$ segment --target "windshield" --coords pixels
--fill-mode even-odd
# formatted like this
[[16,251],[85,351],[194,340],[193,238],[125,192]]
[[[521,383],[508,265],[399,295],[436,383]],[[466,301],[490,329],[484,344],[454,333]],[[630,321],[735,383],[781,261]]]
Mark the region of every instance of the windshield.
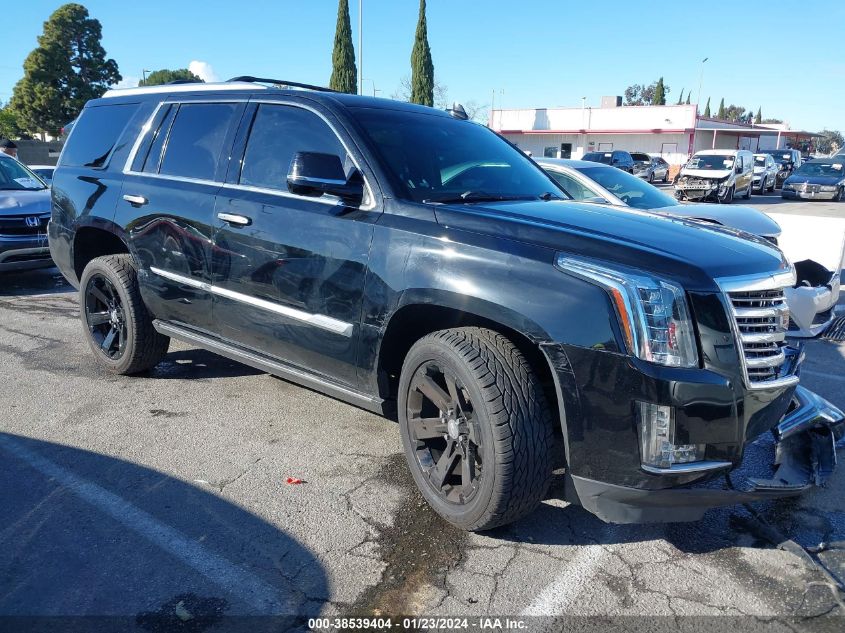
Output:
[[731,155],[700,155],[696,154],[687,164],[687,168],[701,170],[717,170],[721,171],[731,169],[734,164],[735,157]]
[[793,157],[791,152],[785,152],[782,150],[764,150],[764,152],[773,156],[776,161],[792,161]]
[[351,110],[383,164],[391,176],[401,197],[418,202],[467,202],[501,199],[539,199],[545,197],[559,197],[555,184],[521,152],[484,126],[451,118],[412,112],[362,108]]
[[610,153],[591,152],[586,154],[582,157],[582,160],[594,162],[598,162],[607,164],[611,164],[612,160],[612,154]]
[[644,154],[632,153],[631,155],[634,161],[643,162],[651,162],[651,157],[646,154]]
[[629,206],[639,209],[646,210],[678,205],[679,204],[674,198],[663,193],[642,179],[612,167],[597,166],[595,167],[577,167],[576,169],[585,176],[596,182],[616,196]]
[[0,159],[0,190],[42,190],[47,188],[44,182],[36,175],[15,159],[10,158],[8,159]]
[[754,160],[755,166],[765,167],[766,163],[766,156],[760,156],[756,155],[754,156]]
[[800,176],[812,176],[833,177],[835,178],[845,176],[845,162],[811,162],[809,163],[804,163],[795,173]]

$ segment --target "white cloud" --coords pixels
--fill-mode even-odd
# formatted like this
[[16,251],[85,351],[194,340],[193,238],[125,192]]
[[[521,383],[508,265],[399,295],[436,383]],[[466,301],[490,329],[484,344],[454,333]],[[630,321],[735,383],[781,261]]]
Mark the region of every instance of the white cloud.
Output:
[[207,62],[194,60],[190,62],[188,69],[193,73],[198,76],[206,82],[216,82],[220,80],[215,73],[211,65]]
[[111,87],[116,88],[132,88],[137,87],[140,81],[140,77],[130,76],[126,76],[119,82]]

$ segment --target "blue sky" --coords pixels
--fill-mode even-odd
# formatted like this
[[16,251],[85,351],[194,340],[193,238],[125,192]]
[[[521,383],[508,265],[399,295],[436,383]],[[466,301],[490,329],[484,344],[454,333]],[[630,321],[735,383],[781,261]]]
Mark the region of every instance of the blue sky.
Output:
[[[495,90],[496,107],[580,106],[582,96],[597,106],[602,95],[621,94],[631,83],[648,83],[663,75],[671,90],[667,100],[676,101],[681,89],[697,94],[701,59],[705,57],[702,103],[710,95],[715,110],[720,98],[747,108],[763,107],[763,115],[784,118],[795,128],[845,130],[845,49],[842,45],[845,5],[841,0],[805,0],[778,11],[779,3],[689,2],[533,0],[428,0],[428,27],[436,76],[448,89],[450,99],[490,105]],[[327,85],[331,70],[331,54],[337,7],[336,0],[219,1],[155,0],[88,0],[82,2],[103,25],[103,43],[109,55],[117,60],[123,77],[137,81],[143,69],[187,67],[191,61],[205,62],[220,79],[246,73]],[[374,83],[380,97],[395,92],[402,77],[408,75],[418,4],[416,0],[364,0],[364,90],[371,95]],[[0,100],[7,101],[47,17],[61,2],[42,0],[14,0],[4,3],[4,33],[0,66]],[[349,0],[357,49],[358,0]]]

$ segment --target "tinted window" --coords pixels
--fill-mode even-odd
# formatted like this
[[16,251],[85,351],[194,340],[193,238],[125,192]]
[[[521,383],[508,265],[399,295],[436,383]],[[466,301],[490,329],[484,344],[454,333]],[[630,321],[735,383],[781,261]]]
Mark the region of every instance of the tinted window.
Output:
[[105,166],[108,158],[119,139],[127,123],[137,108],[137,104],[126,104],[85,108],[73,127],[72,133],[61,157],[61,165],[101,168]]
[[149,173],[157,173],[161,157],[162,150],[175,114],[178,109],[176,105],[168,105],[163,107],[156,119],[159,123],[152,132],[152,137],[142,144],[133,162],[132,167],[132,171],[143,171]]
[[317,114],[305,109],[289,106],[262,104],[258,109],[253,121],[244,157],[240,178],[241,185],[287,190],[287,175],[295,152],[315,152],[336,155],[344,162],[347,154],[340,141],[332,130]]
[[588,161],[605,163],[606,164],[610,164],[612,155],[611,153],[590,152],[583,156],[583,160]]
[[392,177],[403,198],[419,201],[437,202],[450,201],[470,203],[479,199],[536,199],[543,194],[556,191],[555,184],[521,152],[484,126],[443,116],[392,110],[359,108],[352,111],[384,168]]
[[679,204],[675,199],[663,193],[655,187],[634,176],[614,167],[595,166],[595,167],[576,168],[580,172],[612,193],[628,205],[635,208],[644,210],[660,208]]
[[634,153],[630,155],[634,161],[647,162],[651,162],[652,159],[649,155],[640,153]]
[[181,104],[170,131],[164,156],[161,162],[160,174],[208,180],[213,179],[227,131],[236,109],[236,104]]

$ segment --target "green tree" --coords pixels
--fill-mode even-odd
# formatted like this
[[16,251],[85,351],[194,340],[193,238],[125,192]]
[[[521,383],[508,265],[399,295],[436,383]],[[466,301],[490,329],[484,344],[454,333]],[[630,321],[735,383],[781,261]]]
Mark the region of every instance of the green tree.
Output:
[[842,133],[838,131],[824,129],[821,133],[822,136],[816,139],[814,143],[816,151],[822,154],[831,154],[843,148],[844,143]]
[[722,98],[720,102],[719,108],[717,114],[717,118],[722,119],[726,118],[726,111],[724,102],[724,98]]
[[410,102],[428,106],[433,106],[434,100],[434,69],[427,37],[426,4],[425,0],[420,0],[419,15],[414,44],[411,57],[412,74],[411,83],[411,90]]
[[114,59],[107,59],[105,51],[101,44],[102,27],[99,21],[90,17],[86,8],[79,4],[71,3],[59,7],[44,24],[43,32],[38,39],[38,46],[29,54],[24,63],[24,75],[14,88],[11,104],[24,128],[33,133],[57,133],[63,125],[75,118],[88,100],[100,97],[110,86],[122,80]]
[[762,120],[761,107],[758,107],[758,110],[754,121],[756,125],[757,124],[761,124]]
[[684,90],[682,89],[680,93],[677,105],[681,105],[684,103],[683,98]]
[[7,105],[4,107],[0,107],[0,138],[17,138],[20,134],[22,130],[19,124],[17,112]]
[[173,70],[169,69],[162,69],[153,71],[147,75],[146,80],[139,81],[139,86],[150,86],[166,84],[176,81],[199,83],[203,83],[203,79],[185,68]]
[[654,91],[654,95],[652,99],[652,105],[666,105],[666,94],[668,91],[664,84],[663,77],[660,77],[658,81]]
[[710,102],[710,98],[708,97],[706,104],[706,105],[703,116],[709,118],[711,117]]
[[329,84],[330,89],[351,94],[357,94],[357,70],[355,60],[355,53],[353,45],[349,11],[348,0],[339,0],[337,20],[332,59],[332,72]]

